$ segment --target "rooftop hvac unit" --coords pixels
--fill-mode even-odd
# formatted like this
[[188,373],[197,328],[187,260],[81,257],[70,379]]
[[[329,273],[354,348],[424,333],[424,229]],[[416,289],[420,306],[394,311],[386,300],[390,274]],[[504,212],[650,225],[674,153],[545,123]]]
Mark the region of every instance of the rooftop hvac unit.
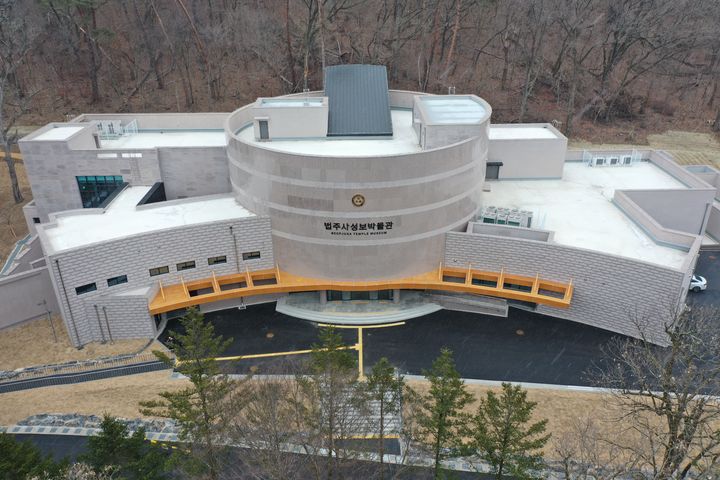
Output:
[[497,213],[493,213],[487,212],[482,215],[482,223],[488,224],[492,224],[496,223]]
[[622,155],[621,164],[624,166],[629,166],[632,164],[633,158],[631,155],[624,155],[623,157]]
[[512,226],[520,227],[524,218],[521,215],[517,214],[509,214],[507,218],[507,225]]
[[599,157],[593,157],[590,164],[592,166],[598,167],[607,165],[606,164],[606,158],[601,156],[597,156]]
[[608,164],[611,166],[618,166],[620,163],[620,158],[616,156],[612,157],[609,157],[608,160]]
[[496,223],[502,225],[508,224],[507,223],[508,217],[507,213],[498,213]]

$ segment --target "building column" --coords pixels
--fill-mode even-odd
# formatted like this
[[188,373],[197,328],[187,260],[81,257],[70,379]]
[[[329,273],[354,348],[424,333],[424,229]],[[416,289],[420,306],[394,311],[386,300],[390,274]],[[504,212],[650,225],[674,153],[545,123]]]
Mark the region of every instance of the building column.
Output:
[[396,303],[400,303],[400,289],[393,289],[393,303],[398,304]]
[[327,291],[325,290],[321,290],[317,293],[319,293],[319,301],[320,305],[326,305],[327,301]]

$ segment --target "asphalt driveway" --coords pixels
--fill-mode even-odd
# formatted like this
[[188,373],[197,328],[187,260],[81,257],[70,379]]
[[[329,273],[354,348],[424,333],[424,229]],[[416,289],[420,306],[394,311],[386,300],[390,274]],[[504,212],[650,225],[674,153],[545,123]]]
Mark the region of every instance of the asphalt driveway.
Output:
[[[508,318],[494,317],[469,313],[443,311],[407,321],[404,326],[364,330],[364,353],[366,370],[382,357],[386,357],[402,372],[408,374],[420,374],[429,367],[444,346],[453,350],[458,369],[463,377],[474,379],[571,385],[593,385],[585,372],[603,359],[602,346],[616,335],[603,330],[522,310],[512,309]],[[233,338],[233,342],[223,355],[230,356],[309,349],[317,341],[318,327],[312,323],[275,312],[275,303],[250,306],[245,310],[232,309],[207,314],[205,318],[213,323],[217,333]],[[282,373],[291,368],[286,360],[297,356],[224,362],[223,367],[228,373],[247,373],[251,368],[263,372]],[[339,330],[347,344],[354,344],[357,340],[356,330]]]

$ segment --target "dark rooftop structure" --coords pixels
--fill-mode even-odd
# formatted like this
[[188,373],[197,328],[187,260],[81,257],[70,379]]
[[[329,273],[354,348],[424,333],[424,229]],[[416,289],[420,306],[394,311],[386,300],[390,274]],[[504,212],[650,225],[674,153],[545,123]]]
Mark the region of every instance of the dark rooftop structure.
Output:
[[325,68],[325,94],[328,98],[329,107],[328,130],[328,137],[366,136],[375,137],[393,135],[389,102],[387,76],[386,67],[373,65],[340,65]]

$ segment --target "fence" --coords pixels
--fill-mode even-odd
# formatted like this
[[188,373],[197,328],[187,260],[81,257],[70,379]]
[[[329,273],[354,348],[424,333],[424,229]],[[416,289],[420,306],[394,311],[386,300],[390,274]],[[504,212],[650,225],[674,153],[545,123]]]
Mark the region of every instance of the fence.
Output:
[[0,394],[15,391],[54,385],[72,384],[121,376],[170,369],[151,353],[137,355],[126,355],[103,359],[63,363],[0,373]]

